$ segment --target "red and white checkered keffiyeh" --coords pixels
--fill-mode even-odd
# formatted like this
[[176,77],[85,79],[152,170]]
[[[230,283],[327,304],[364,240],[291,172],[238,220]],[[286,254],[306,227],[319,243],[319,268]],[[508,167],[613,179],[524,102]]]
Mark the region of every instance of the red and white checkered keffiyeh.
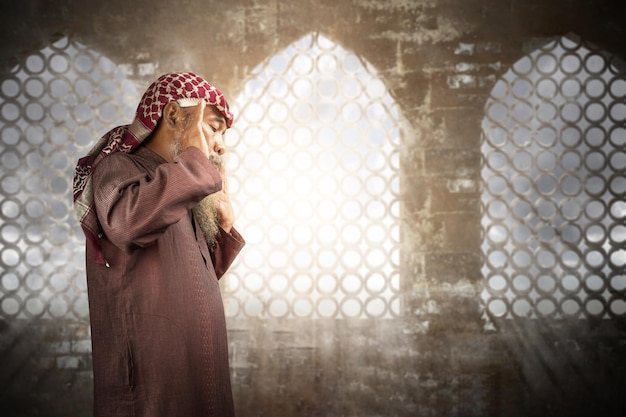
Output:
[[215,106],[223,115],[229,128],[232,124],[233,116],[222,93],[198,75],[189,72],[167,74],[163,75],[150,85],[144,94],[137,108],[135,118],[131,124],[116,127],[100,138],[87,155],[79,159],[74,174],[73,189],[74,209],[79,221],[86,236],[87,243],[93,251],[96,262],[104,264],[105,262],[98,240],[99,226],[94,204],[94,195],[92,185],[92,174],[99,162],[106,157],[116,152],[132,153],[153,131],[162,115],[163,108],[169,102],[184,98],[204,99],[207,104]]

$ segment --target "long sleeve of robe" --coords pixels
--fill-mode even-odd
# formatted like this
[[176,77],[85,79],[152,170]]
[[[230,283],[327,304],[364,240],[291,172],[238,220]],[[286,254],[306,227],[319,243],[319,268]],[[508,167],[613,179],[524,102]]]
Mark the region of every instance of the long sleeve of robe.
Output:
[[218,171],[198,149],[190,148],[182,152],[171,164],[145,147],[140,147],[133,154],[116,153],[104,159],[95,170],[93,179],[96,210],[102,229],[100,240],[107,265],[95,264],[91,253],[87,252],[87,277],[92,335],[94,382],[94,416],[147,416],[154,417],[235,416],[230,381],[225,315],[218,280],[228,268],[243,246],[244,241],[234,227],[229,234],[221,229],[214,246],[208,246],[202,232],[193,220],[191,209],[206,196],[221,189],[221,178]]

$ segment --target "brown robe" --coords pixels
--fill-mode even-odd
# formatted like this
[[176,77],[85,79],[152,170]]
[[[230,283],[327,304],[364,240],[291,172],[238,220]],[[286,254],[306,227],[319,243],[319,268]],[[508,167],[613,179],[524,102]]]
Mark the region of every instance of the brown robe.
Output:
[[218,280],[228,268],[245,243],[234,228],[229,235],[221,229],[215,245],[209,248],[200,229],[193,220],[191,209],[206,196],[221,189],[221,178],[218,171],[197,148],[189,148],[181,153],[173,163],[168,163],[143,145],[132,154],[116,153],[104,159],[95,170],[93,179],[96,209],[102,229],[100,240],[107,265],[95,264],[91,253],[87,253],[87,276],[92,336],[94,383],[94,416],[206,417],[211,416],[228,417],[234,415],[229,369],[226,324]]

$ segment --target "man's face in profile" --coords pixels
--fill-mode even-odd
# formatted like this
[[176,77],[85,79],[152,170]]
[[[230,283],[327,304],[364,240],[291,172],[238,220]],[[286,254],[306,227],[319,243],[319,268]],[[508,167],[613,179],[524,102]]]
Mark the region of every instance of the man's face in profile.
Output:
[[[222,177],[222,181],[225,185],[224,170],[224,165],[222,160],[222,156],[226,151],[224,144],[224,137],[227,127],[225,118],[215,106],[207,105],[204,110],[202,121],[202,135],[207,147],[205,153],[210,162],[219,170]],[[219,205],[218,192],[207,196],[193,208],[194,219],[198,224],[202,230],[209,246],[213,245],[219,232],[220,217],[218,211]],[[179,124],[181,131],[186,127],[186,123],[190,119],[191,113],[198,110],[197,106],[183,109],[186,119],[183,123]],[[174,139],[174,154],[177,155],[183,151],[183,147],[181,143],[181,135],[177,135]]]
[[[226,122],[222,114],[215,106],[207,105],[204,111],[202,123],[202,131],[203,139],[207,145],[208,153],[207,157],[213,165],[215,165],[222,175],[222,180],[225,185],[224,170],[222,156],[226,151],[224,144],[224,135],[227,128]],[[207,196],[193,209],[194,217],[204,234],[209,246],[213,245],[219,232],[219,216],[218,211],[219,203],[218,192]],[[182,147],[179,138],[176,147],[176,154],[182,153]],[[190,112],[198,109],[187,109],[186,107],[185,112],[189,118]]]

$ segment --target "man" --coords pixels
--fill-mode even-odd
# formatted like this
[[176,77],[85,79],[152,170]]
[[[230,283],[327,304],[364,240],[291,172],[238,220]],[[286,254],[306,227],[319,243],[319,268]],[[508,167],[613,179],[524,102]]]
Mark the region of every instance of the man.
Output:
[[225,318],[218,281],[244,245],[243,239],[233,227],[234,215],[227,192],[221,156],[225,152],[223,136],[234,119],[222,94],[202,78],[191,72],[163,75],[149,87],[142,98],[132,124],[118,127],[107,133],[77,165],[74,181],[75,208],[87,238],[86,262],[93,354],[94,386],[94,416],[185,416],[234,416],[229,370]]

